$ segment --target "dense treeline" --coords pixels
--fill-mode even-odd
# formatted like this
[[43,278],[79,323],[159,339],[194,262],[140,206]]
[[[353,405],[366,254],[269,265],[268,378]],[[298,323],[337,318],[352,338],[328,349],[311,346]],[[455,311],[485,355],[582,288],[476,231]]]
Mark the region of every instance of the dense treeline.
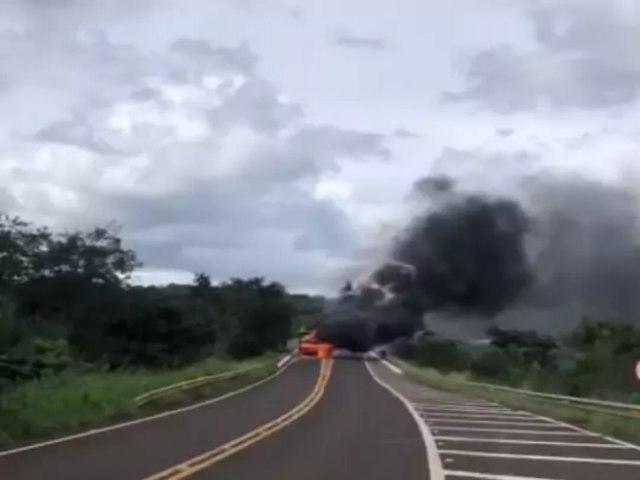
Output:
[[141,265],[135,253],[124,246],[116,231],[106,228],[58,233],[16,218],[0,215],[0,384],[35,378],[67,369],[96,369],[177,367],[214,354],[245,358],[283,347],[292,333],[294,318],[303,299],[298,296],[295,303],[281,285],[258,278],[234,279],[214,287],[205,273],[196,274],[191,286],[139,287],[129,285],[130,274]]
[[495,327],[489,330],[490,344],[485,346],[472,345],[441,338],[428,334],[412,341],[401,341],[396,346],[398,354],[419,364],[445,371],[469,372],[473,378],[484,381],[504,383],[513,386],[578,396],[590,396],[617,399],[638,399],[638,384],[633,372],[633,367],[640,354],[640,329],[637,325],[619,322],[601,321],[585,318],[572,332],[558,339],[530,331],[503,330]]

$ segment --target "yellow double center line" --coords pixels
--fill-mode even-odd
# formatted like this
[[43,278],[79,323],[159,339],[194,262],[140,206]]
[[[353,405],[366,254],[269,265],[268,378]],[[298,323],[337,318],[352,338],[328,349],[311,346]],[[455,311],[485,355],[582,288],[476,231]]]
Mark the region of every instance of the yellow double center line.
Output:
[[182,463],[169,468],[152,476],[146,478],[143,480],[178,480],[186,478],[204,469],[209,467],[226,458],[275,433],[304,415],[314,407],[322,397],[328,383],[332,370],[333,360],[329,359],[322,361],[319,377],[310,395],[303,401],[291,410],[274,420],[265,424],[246,434],[216,448]]

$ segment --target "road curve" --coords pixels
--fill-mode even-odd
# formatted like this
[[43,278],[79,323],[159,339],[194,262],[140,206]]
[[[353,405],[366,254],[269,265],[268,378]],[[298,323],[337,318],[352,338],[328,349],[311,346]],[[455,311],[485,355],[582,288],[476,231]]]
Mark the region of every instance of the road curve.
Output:
[[312,390],[318,378],[319,362],[297,361],[278,376],[252,389],[222,401],[191,410],[101,433],[43,447],[0,456],[0,478],[10,480],[49,480],[54,479],[77,480],[139,480],[232,440],[289,411],[306,398]]
[[283,430],[189,478],[195,480],[283,480],[287,479],[322,480],[351,480],[356,479],[379,480],[426,480],[428,476],[424,442],[416,423],[402,403],[374,381],[361,360],[336,359],[328,387],[319,403],[307,414]]
[[426,432],[425,436],[430,444],[429,455],[431,480],[462,480],[466,479],[493,480],[640,480],[640,447],[594,433],[528,412],[513,410],[488,400],[435,390],[408,381],[403,376],[393,372],[380,362],[370,362],[370,366],[376,376],[405,400]]

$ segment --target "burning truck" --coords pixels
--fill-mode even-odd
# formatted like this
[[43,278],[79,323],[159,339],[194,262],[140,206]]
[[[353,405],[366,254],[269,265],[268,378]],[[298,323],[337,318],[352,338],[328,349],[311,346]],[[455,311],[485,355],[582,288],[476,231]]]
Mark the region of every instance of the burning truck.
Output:
[[342,290],[340,296],[327,306],[324,320],[316,325],[314,330],[302,335],[299,342],[299,351],[302,356],[317,350],[316,345],[327,344],[335,348],[363,354],[378,345],[389,343],[399,337],[408,336],[422,327],[420,309],[412,309],[406,293],[411,291],[415,271],[411,266],[397,262],[388,262],[379,268],[359,284],[354,285],[349,281]]

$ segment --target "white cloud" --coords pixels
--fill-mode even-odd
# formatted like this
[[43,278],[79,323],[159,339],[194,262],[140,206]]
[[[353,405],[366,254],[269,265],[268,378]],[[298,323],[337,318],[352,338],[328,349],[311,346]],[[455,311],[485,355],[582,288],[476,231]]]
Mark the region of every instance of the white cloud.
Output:
[[386,41],[382,37],[368,36],[362,36],[346,33],[341,33],[335,36],[335,44],[341,47],[365,50],[380,51],[386,50],[388,46]]
[[[636,107],[639,84],[637,2],[623,16],[622,1],[454,0],[437,4],[416,0],[401,0],[398,5],[382,0],[327,1],[317,4],[298,0],[255,2],[190,0],[90,1],[76,0],[8,0],[0,4],[0,208],[63,227],[115,220],[124,224],[124,234],[148,264],[143,277],[165,279],[187,270],[208,270],[214,278],[260,273],[312,291],[340,284],[339,272],[381,250],[375,244],[406,216],[405,199],[414,181],[432,172],[462,171],[469,182],[494,175],[494,184],[515,160],[556,169],[590,171],[592,175],[613,176],[625,162],[632,162],[639,146],[640,114]],[[441,102],[444,92],[454,92],[458,102]],[[507,166],[494,167],[497,157]]]
[[[116,44],[104,36],[83,40],[57,31],[42,35],[30,31],[0,36],[0,47],[15,56],[24,55],[37,66],[32,70],[6,67],[10,92],[14,85],[28,83],[35,89],[46,90],[46,96],[61,99],[59,113],[48,122],[37,123],[31,133],[7,129],[4,134],[14,146],[0,157],[3,175],[2,194],[13,213],[58,226],[83,226],[115,220],[123,224],[125,235],[153,271],[208,270],[222,276],[261,274],[310,289],[323,277],[322,271],[349,254],[355,240],[347,217],[335,204],[314,194],[314,186],[326,172],[339,170],[339,163],[388,157],[384,135],[306,122],[302,107],[290,100],[255,71],[256,57],[247,45],[221,48],[203,40],[178,39],[165,48],[145,53],[136,47]],[[13,91],[28,109],[38,111],[28,97]],[[45,42],[49,45],[49,59],[39,58]]]
[[608,2],[600,1],[547,2],[529,12],[537,46],[523,50],[509,44],[497,45],[473,55],[466,72],[471,86],[459,93],[450,94],[446,97],[453,100],[471,100],[504,113],[535,109],[541,106],[556,108],[603,108],[635,104],[640,96],[640,57],[637,53],[640,42],[640,4],[613,0]]

